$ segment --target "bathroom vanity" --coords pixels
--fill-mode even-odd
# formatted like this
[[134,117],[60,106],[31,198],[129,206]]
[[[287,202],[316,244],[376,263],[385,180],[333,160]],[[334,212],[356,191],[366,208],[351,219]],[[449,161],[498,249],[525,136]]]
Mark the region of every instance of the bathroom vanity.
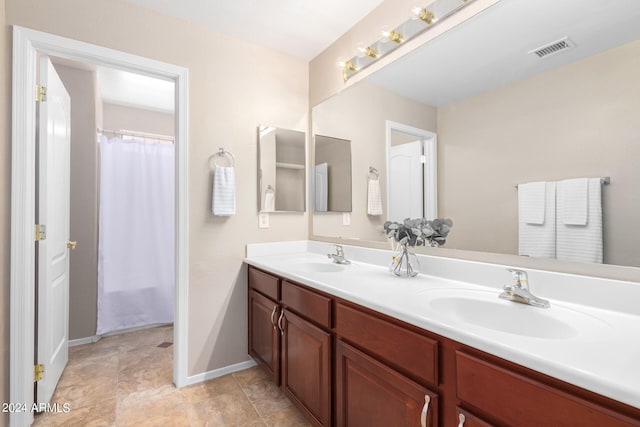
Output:
[[[484,286],[503,267],[421,255],[422,270],[450,272],[432,276],[424,274],[412,279],[395,278],[384,265],[391,252],[357,247],[345,247],[345,256],[355,261],[347,266],[334,265],[326,256],[332,246],[314,241],[250,245],[247,254],[249,297],[249,352],[313,424],[347,426],[640,426],[640,374],[635,361],[640,355],[640,346],[623,338],[638,332],[640,316],[603,307],[573,304],[563,300],[564,289],[550,278],[555,294],[536,280],[541,275],[533,274],[531,288],[552,301],[549,309],[528,306],[498,299],[501,286]],[[579,279],[586,293],[598,298],[589,278]],[[637,292],[633,284],[620,283],[613,291]],[[486,318],[499,319],[504,314],[507,325],[487,323]],[[465,281],[465,275],[477,277],[477,284]],[[562,282],[573,285],[565,274]],[[475,318],[476,303],[481,308]]]

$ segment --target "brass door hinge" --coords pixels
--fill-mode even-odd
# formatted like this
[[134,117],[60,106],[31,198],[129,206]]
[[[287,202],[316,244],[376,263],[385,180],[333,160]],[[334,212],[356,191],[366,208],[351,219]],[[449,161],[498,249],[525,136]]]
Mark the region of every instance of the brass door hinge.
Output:
[[36,102],[46,102],[47,100],[47,90],[46,86],[36,85]]
[[46,238],[46,225],[44,224],[36,224],[35,227],[35,241],[39,241],[47,239]]
[[45,378],[44,377],[45,368],[43,364],[35,364],[34,367],[34,381],[39,381]]

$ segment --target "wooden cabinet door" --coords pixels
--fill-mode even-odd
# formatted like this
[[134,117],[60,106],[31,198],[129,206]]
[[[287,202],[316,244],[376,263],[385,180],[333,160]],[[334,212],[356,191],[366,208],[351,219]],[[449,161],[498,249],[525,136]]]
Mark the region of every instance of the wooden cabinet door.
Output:
[[397,426],[434,427],[438,425],[438,403],[437,394],[414,382],[383,364],[338,339],[336,353],[336,385],[337,425],[354,427],[363,426],[371,427],[378,426]]
[[249,296],[249,353],[272,377],[277,386],[280,384],[280,333],[278,329],[275,325],[280,314],[278,304],[273,301],[250,289]]
[[458,407],[457,406],[456,411],[457,418],[456,420],[458,427],[493,427],[493,425],[483,420],[477,416]]
[[285,309],[284,322],[284,332],[282,344],[282,387],[284,392],[316,425],[327,426],[331,425],[331,334],[313,325]]

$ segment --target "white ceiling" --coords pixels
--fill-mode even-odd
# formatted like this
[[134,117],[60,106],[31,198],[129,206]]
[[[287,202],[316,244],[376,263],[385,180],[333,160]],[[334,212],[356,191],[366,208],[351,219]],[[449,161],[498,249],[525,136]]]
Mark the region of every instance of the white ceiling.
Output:
[[[189,21],[211,27],[215,30],[307,60],[311,59],[324,50],[345,32],[382,2],[382,0],[327,0],[314,2],[297,0],[239,0],[227,1],[195,0],[127,0],[132,3]],[[84,65],[57,57],[56,62],[71,67],[96,71],[98,87],[104,102],[170,113],[174,111],[174,83],[109,68]]]
[[302,59],[311,60],[336,40],[350,28],[380,4],[383,0],[325,0],[319,1],[297,0],[175,0],[128,0],[129,2],[208,27],[220,32],[283,52]]
[[[617,0],[613,1],[591,0],[504,0],[484,12],[370,76],[368,80],[408,97],[429,105],[442,106],[560,66],[636,39],[640,38],[640,2],[636,0]],[[541,59],[527,52],[567,36],[575,45],[572,49]]]

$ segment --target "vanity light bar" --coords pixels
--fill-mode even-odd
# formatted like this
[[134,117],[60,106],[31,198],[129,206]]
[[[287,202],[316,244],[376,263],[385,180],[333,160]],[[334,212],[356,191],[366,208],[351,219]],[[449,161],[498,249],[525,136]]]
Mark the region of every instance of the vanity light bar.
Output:
[[418,6],[411,9],[411,18],[406,21],[394,29],[383,27],[380,38],[373,44],[367,47],[358,48],[359,53],[347,61],[340,63],[342,73],[344,81],[346,81],[355,74],[364,69],[382,57],[391,52],[405,42],[424,32],[474,0],[435,0],[426,7]]

